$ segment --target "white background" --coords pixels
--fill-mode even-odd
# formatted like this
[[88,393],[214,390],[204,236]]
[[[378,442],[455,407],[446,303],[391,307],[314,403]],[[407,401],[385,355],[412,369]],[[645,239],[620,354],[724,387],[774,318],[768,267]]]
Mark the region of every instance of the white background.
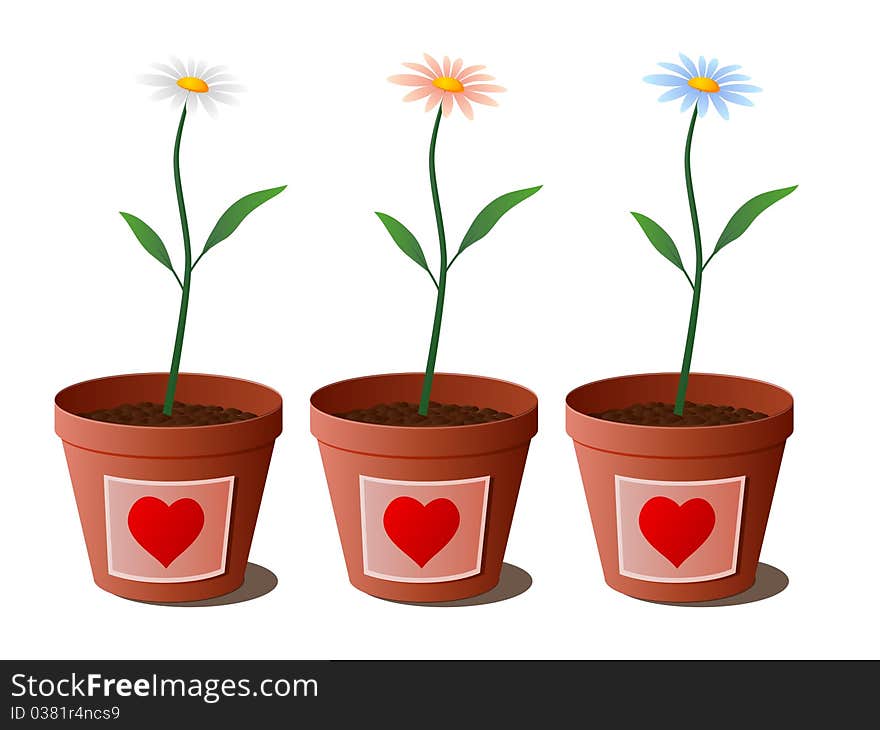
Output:
[[[859,3],[555,2],[158,2],[146,2],[29,2],[5,9],[0,47],[5,95],[0,123],[3,266],[3,358],[2,655],[8,658],[614,658],[878,657],[877,432],[877,168],[876,25]],[[425,274],[397,250],[372,212],[381,209],[405,221],[437,262],[425,157],[432,118],[385,80],[426,51],[484,64],[508,90],[497,109],[477,106],[473,123],[457,113],[441,125],[437,165],[449,237],[455,244],[481,206],[504,191],[544,184],[452,268],[438,369],[512,379],[539,393],[542,428],[533,442],[506,558],[534,576],[531,590],[506,602],[467,608],[419,608],[376,600],[349,586],[318,452],[308,427],[308,396],[321,385],[361,374],[417,370],[425,363],[434,292]],[[584,382],[624,373],[677,369],[690,305],[685,278],[652,249],[627,211],[638,210],[659,220],[676,239],[688,265],[693,259],[681,163],[688,116],[655,100],[664,90],[641,81],[680,52],[740,64],[763,90],[752,109],[733,107],[729,123],[712,113],[697,123],[693,170],[708,249],[736,207],[756,193],[797,183],[801,188],[769,211],[708,268],[693,369],[744,375],[778,383],[796,396],[796,430],[787,448],[761,559],[790,576],[788,590],[763,602],[723,608],[685,608],[648,604],[618,594],[604,585],[563,407],[566,392]],[[248,604],[196,609],[153,607],[116,598],[93,585],[60,441],[53,433],[52,396],[65,385],[101,375],[166,369],[179,305],[177,283],[137,245],[117,211],[128,210],[152,224],[182,261],[170,160],[177,115],[134,78],[171,54],[225,64],[249,87],[238,108],[223,107],[218,121],[201,112],[187,121],[182,164],[193,238],[199,246],[226,205],[247,192],[285,183],[289,189],[257,212],[196,270],[183,369],[234,375],[270,384],[285,395],[285,431],[278,441],[251,555],[280,578],[277,590]]]

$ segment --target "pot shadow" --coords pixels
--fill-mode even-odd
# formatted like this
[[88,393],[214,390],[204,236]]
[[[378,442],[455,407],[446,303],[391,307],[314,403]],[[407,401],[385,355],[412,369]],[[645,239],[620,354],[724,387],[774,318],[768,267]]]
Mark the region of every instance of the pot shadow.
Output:
[[502,566],[499,582],[493,589],[479,595],[462,599],[451,601],[419,602],[386,600],[393,603],[416,606],[433,607],[459,607],[483,605],[504,601],[520,595],[529,590],[533,582],[530,574],[521,568],[505,562]]
[[750,588],[740,593],[724,598],[706,601],[684,602],[646,601],[646,602],[672,606],[691,607],[715,607],[739,605],[760,601],[774,596],[785,590],[789,584],[789,578],[784,572],[773,566],[759,562],[757,567],[756,580]]
[[277,576],[271,571],[264,567],[254,563],[248,562],[243,583],[238,589],[223,595],[207,599],[191,601],[173,602],[137,601],[151,605],[175,607],[203,607],[229,605],[241,603],[259,598],[274,590],[278,583]]

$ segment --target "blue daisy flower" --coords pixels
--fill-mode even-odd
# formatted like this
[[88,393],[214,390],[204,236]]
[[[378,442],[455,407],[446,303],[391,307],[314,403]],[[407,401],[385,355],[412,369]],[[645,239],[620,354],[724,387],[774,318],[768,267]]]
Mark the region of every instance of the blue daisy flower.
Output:
[[723,119],[729,119],[728,103],[746,106],[754,106],[753,102],[742,94],[761,92],[759,87],[741,82],[750,80],[750,77],[736,73],[742,66],[730,65],[719,68],[717,59],[713,59],[707,63],[702,55],[696,65],[688,56],[679,53],[683,65],[662,62],[657,65],[677,75],[657,74],[644,77],[645,82],[658,85],[674,87],[659,97],[658,101],[665,102],[683,97],[681,111],[685,111],[696,103],[699,116],[704,116],[708,110],[710,100]]

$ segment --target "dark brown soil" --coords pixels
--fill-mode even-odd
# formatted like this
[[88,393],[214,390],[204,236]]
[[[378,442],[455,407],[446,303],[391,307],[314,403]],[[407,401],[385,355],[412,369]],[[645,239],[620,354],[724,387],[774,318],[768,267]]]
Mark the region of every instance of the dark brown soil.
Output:
[[175,400],[171,417],[163,414],[163,404],[148,402],[142,402],[135,404],[124,404],[108,409],[79,414],[80,416],[94,420],[126,425],[160,427],[216,425],[255,418],[256,414],[242,411],[236,408],[227,408],[217,405],[187,404]]
[[511,418],[512,414],[489,408],[481,408],[471,405],[446,404],[430,401],[427,417],[418,414],[418,403],[398,402],[374,405],[370,408],[334,414],[338,417],[350,420],[383,425],[417,427],[475,425]]
[[634,404],[626,408],[588,414],[593,417],[605,420],[636,425],[679,427],[711,426],[737,424],[767,418],[767,414],[744,408],[736,408],[732,406],[722,406],[711,404],[699,404],[686,401],[683,416],[674,415],[674,405],[660,402],[650,402]]

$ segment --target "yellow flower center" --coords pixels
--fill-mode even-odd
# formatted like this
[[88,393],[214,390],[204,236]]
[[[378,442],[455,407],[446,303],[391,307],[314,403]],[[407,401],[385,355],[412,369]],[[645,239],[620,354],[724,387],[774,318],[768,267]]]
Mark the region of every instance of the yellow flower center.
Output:
[[198,93],[204,93],[209,91],[209,86],[205,81],[198,77],[186,76],[188,77],[183,77],[177,80],[177,85],[186,90]]
[[432,82],[434,86],[445,91],[456,92],[462,92],[464,88],[461,82],[457,79],[445,76],[434,79]]
[[716,81],[707,77],[693,77],[688,82],[689,86],[700,91],[712,93],[718,92],[720,88]]

